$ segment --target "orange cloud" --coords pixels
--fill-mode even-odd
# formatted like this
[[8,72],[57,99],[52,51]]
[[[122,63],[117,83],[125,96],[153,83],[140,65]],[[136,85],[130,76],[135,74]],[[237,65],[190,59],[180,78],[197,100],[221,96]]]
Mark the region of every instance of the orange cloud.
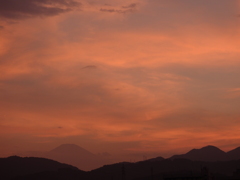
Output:
[[[0,38],[0,113],[4,115],[0,118],[1,138],[20,135],[24,139],[26,135],[32,138],[28,141],[33,142],[35,138],[42,142],[56,143],[67,139],[72,142],[87,139],[92,148],[94,143],[106,144],[106,149],[111,147],[112,143],[118,143],[125,151],[147,151],[178,152],[191,146],[202,146],[208,144],[218,145],[227,148],[231,147],[239,142],[238,130],[239,108],[239,42],[238,19],[231,12],[235,13],[234,2],[218,1],[222,5],[215,9],[207,7],[199,1],[188,4],[184,1],[174,1],[178,4],[161,1],[150,1],[143,3],[139,1],[114,1],[109,5],[103,5],[109,1],[92,4],[85,1],[81,11],[74,11],[56,16],[42,19],[38,18],[27,19],[16,23],[4,22]],[[106,6],[116,9],[129,9],[136,7],[136,11],[129,13],[106,13],[98,10]],[[232,144],[226,143],[227,138]],[[223,7],[225,8],[223,12],[219,14]],[[195,8],[187,10],[189,6]]]

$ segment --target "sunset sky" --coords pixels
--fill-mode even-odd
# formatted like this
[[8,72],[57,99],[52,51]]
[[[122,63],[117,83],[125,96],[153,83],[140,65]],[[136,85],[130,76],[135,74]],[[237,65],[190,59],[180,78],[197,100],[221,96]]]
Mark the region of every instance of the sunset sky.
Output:
[[61,144],[68,143],[74,143],[94,153],[108,152],[112,154],[155,154],[166,157],[192,149],[212,144],[226,151],[240,146],[240,0],[0,0],[0,157],[24,151],[47,151]]

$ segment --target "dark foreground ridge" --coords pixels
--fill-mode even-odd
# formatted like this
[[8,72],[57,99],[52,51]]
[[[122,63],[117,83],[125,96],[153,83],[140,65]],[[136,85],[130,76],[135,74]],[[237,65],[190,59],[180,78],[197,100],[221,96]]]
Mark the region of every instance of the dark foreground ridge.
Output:
[[185,159],[164,159],[160,158],[152,160],[148,160],[135,163],[124,162],[110,165],[106,165],[100,168],[87,172],[78,169],[72,166],[60,163],[49,159],[28,157],[30,158],[24,158],[13,156],[14,157],[0,158],[0,168],[1,166],[0,174],[1,180],[166,180],[189,179],[187,180],[196,179],[194,180],[200,179],[207,180],[214,179],[223,180],[240,179],[239,172],[240,164],[240,160],[225,161],[213,162],[193,161]]
[[80,170],[77,168],[70,165],[59,163],[59,162],[48,159],[32,157],[24,157],[24,158],[16,156],[10,156],[12,157],[4,158],[0,158],[0,178],[1,180],[8,179],[13,179],[17,177],[19,177],[16,179],[26,179],[31,176],[35,174],[39,174],[43,173],[47,174],[49,172],[58,172],[65,171],[65,170],[77,172],[83,174],[86,172]]

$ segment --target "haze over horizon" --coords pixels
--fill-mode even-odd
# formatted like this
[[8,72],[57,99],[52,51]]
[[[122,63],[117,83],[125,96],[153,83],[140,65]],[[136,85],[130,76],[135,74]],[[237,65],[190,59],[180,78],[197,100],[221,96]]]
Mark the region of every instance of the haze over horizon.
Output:
[[[173,154],[168,153],[170,154],[165,155],[160,152],[149,152],[147,151],[139,153],[126,154],[122,153],[116,154],[110,154],[109,152],[95,153],[92,152],[87,149],[76,144],[62,144],[52,149],[49,149],[45,151],[28,151],[16,152],[10,155],[11,156],[16,156],[29,157],[33,156],[38,157],[46,157],[50,154],[49,153],[53,155],[57,153],[58,154],[59,153],[63,155],[70,155],[74,157],[74,154],[77,156],[81,155],[84,156],[89,156],[89,154],[96,156],[101,157],[106,160],[111,160],[110,163],[124,162],[136,162],[149,159],[161,157],[162,158],[168,159],[176,156],[180,156],[185,154],[189,152],[197,150],[197,151],[206,150],[211,152],[209,152],[210,154],[213,149],[219,151],[221,151],[227,153],[231,151],[237,151],[237,153],[239,148],[240,150],[240,146],[234,148],[229,150],[225,151],[218,147],[211,145],[207,145],[202,147],[196,148],[188,149],[184,151],[179,151],[179,153]],[[78,155],[75,154],[76,152]],[[208,159],[210,158],[209,156]]]
[[99,1],[91,0],[24,0],[0,0],[0,140],[0,157],[11,155],[17,152],[34,151],[48,151],[62,144],[76,144],[90,151],[95,154],[107,152],[111,154],[120,154],[136,156],[145,154],[154,156],[158,154],[165,157],[185,152],[194,148],[200,148],[207,145],[213,145],[227,151],[240,146],[240,15],[240,0],[103,0]]

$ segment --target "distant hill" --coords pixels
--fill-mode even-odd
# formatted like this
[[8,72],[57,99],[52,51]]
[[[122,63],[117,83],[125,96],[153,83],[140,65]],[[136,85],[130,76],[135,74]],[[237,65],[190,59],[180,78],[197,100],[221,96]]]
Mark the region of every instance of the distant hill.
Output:
[[10,156],[12,157],[4,158],[0,158],[0,179],[9,179],[18,176],[22,176],[24,175],[38,173],[46,171],[57,171],[60,169],[65,169],[78,170],[77,168],[70,165],[64,164],[52,160],[41,158],[29,157],[21,158],[23,157],[14,156]]
[[64,153],[68,153],[70,152],[78,155],[81,154],[85,156],[91,156],[89,157],[95,156],[94,154],[79,146],[74,144],[63,144],[59,146],[50,151],[49,153],[59,153],[63,154]]
[[46,153],[45,153],[44,157],[58,161],[62,163],[70,164],[77,167],[82,170],[87,171],[98,168],[108,163],[105,159],[100,156],[96,155],[77,145],[73,144],[63,144],[56,148]]
[[240,147],[239,147],[237,148],[236,148],[232,150],[227,152],[227,154],[229,158],[229,159],[234,160],[239,160],[240,158]]
[[230,160],[228,154],[218,148],[214,146],[207,146],[200,149],[194,149],[190,151],[185,154],[179,155],[175,155],[170,158],[171,159],[179,159],[179,158],[192,160],[195,161],[204,161],[208,162],[221,161],[225,161]]
[[145,161],[155,162],[153,161],[161,161],[165,159],[162,157],[155,157],[157,158],[152,158]]
[[[42,157],[50,159],[63,163],[70,164],[82,170],[86,171],[90,171],[101,167],[107,164],[113,164],[109,161],[111,160],[111,156],[109,153],[105,153],[96,155],[81,147],[77,145],[73,144],[64,144],[55,148],[48,152],[34,152],[26,156],[33,156]],[[210,162],[221,161],[238,160],[240,156],[240,147],[230,151],[226,153],[220,149],[214,146],[208,146],[198,149],[193,149],[185,154],[175,155],[169,158],[170,160],[179,159],[186,159],[194,161]],[[142,162],[149,163],[157,163],[165,159],[161,157],[156,157]]]

